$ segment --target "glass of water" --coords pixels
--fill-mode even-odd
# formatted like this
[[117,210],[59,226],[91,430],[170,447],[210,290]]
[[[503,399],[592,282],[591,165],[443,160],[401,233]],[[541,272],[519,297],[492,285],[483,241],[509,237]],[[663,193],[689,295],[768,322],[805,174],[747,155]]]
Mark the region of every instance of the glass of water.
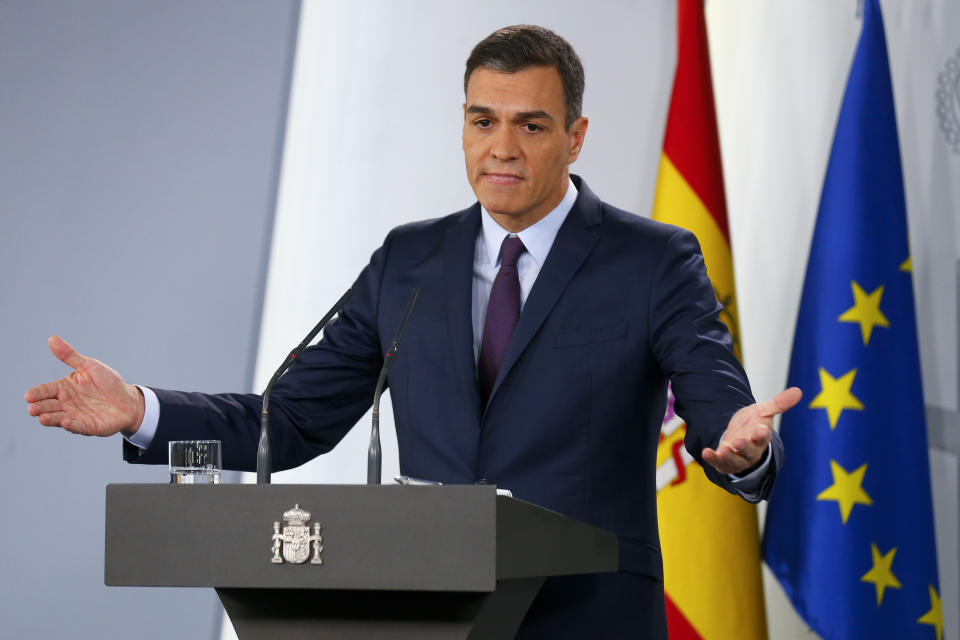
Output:
[[221,447],[221,440],[198,440],[194,441],[169,441],[169,468],[171,484],[220,484],[222,468]]

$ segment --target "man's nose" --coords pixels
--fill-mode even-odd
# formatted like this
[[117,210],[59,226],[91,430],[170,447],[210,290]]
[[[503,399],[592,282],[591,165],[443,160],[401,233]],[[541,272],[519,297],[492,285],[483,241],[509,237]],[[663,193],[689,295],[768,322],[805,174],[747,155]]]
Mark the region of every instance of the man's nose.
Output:
[[520,148],[517,133],[513,127],[507,126],[499,128],[494,134],[491,149],[491,155],[496,159],[502,161],[511,161],[516,159],[520,154]]

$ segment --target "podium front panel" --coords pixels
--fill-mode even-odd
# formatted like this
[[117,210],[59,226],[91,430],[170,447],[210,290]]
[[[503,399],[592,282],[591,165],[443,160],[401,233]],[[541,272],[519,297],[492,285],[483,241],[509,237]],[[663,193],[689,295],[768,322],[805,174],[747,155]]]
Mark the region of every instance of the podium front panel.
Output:
[[[107,486],[105,541],[106,550],[105,583],[116,586],[174,586],[240,588],[346,589],[491,592],[496,588],[496,494],[493,486],[237,485],[179,485],[115,484]],[[271,561],[277,557],[274,523],[301,557],[305,543],[308,557],[303,563]],[[313,536],[315,523],[320,523],[321,564],[311,564],[315,543],[303,538]],[[286,523],[283,515],[297,505],[309,514],[309,522]]]

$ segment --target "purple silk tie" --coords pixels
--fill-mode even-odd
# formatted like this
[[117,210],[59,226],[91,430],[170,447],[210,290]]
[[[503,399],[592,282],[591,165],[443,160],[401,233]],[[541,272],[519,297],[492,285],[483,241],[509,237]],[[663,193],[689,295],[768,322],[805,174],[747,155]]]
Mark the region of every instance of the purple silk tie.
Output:
[[508,237],[504,239],[501,250],[501,265],[492,286],[487,309],[480,352],[478,359],[478,380],[483,403],[486,404],[492,390],[521,310],[521,294],[517,266],[517,261],[526,248],[518,237]]

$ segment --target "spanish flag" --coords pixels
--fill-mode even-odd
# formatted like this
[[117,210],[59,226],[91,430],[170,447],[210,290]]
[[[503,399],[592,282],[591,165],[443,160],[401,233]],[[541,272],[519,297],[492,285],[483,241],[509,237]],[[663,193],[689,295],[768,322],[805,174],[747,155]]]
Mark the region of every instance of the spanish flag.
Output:
[[[713,485],[683,446],[685,427],[681,419],[674,415],[671,396],[661,432],[657,461],[658,510],[664,566],[667,613],[671,640],[734,640],[766,638],[759,537],[755,507]],[[718,300],[724,305],[723,317],[733,337],[735,351],[740,358],[734,279],[703,5],[702,0],[678,0],[678,59],[653,208],[654,219],[686,228],[696,234],[703,251],[707,270]]]

